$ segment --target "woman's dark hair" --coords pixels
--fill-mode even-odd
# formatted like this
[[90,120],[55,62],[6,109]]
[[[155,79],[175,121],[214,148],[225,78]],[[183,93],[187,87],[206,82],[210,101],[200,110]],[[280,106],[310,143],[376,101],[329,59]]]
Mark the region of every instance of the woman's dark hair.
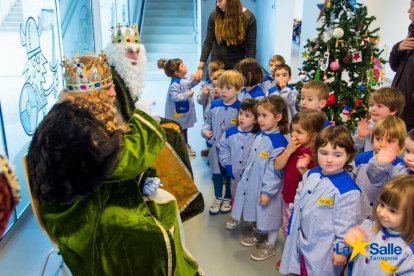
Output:
[[104,123],[98,120],[88,111],[79,108],[69,101],[55,104],[40,124],[35,133],[28,151],[27,160],[29,180],[32,194],[37,198],[46,202],[61,205],[70,204],[97,191],[106,177],[110,175],[117,162],[122,146],[122,134],[119,130],[111,133],[106,132]]

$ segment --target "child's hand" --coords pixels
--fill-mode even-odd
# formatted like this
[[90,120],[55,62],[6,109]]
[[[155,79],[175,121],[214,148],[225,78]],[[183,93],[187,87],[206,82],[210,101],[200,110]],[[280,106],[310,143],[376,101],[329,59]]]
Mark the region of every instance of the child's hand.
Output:
[[395,160],[400,150],[397,145],[395,148],[386,148],[379,150],[377,154],[375,154],[375,158],[378,164],[379,163],[381,165],[389,164]]
[[363,242],[368,242],[369,239],[367,234],[363,228],[359,225],[355,225],[357,226],[350,228],[347,232],[344,237],[345,242],[349,244],[351,243],[349,242],[354,242],[358,240],[359,239]]
[[203,133],[206,138],[209,139],[213,136],[213,132],[208,130],[206,131],[203,132]]
[[286,148],[285,149],[290,156],[293,152],[294,152],[301,146],[296,137],[294,136],[292,136]]
[[206,94],[210,93],[209,92],[209,88],[208,85],[205,85],[201,86],[201,91]]
[[188,92],[188,96],[191,97],[194,95],[194,91],[193,90],[189,90]]
[[343,266],[345,265],[347,260],[347,256],[343,255],[335,254],[337,253],[333,252],[331,257],[332,261],[335,266]]
[[287,82],[285,80],[281,79],[279,81],[278,79],[278,84],[282,90],[284,88],[287,86]]
[[311,156],[308,154],[303,154],[298,157],[298,161],[297,162],[296,167],[299,171],[304,170],[306,171],[311,161]]
[[261,194],[259,201],[260,201],[261,205],[265,206],[270,202],[270,198],[266,195],[265,194]]
[[358,124],[358,138],[362,140],[366,138],[371,132],[371,130],[369,128],[369,124],[368,119],[364,118],[366,119],[362,119]]

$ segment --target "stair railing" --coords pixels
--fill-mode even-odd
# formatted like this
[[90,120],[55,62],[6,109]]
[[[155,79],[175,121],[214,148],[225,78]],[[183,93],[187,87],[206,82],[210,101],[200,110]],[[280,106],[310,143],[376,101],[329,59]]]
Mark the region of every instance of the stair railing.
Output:
[[193,29],[194,43],[198,43],[198,0],[193,0]]

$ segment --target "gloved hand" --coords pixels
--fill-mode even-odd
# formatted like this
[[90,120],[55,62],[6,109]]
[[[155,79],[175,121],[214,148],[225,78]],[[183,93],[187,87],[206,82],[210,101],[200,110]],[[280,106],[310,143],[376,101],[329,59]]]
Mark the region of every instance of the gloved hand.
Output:
[[160,183],[160,179],[157,177],[150,177],[145,180],[145,181],[143,189],[143,193],[147,196],[148,196],[152,195],[155,191],[157,189],[162,186],[164,186]]

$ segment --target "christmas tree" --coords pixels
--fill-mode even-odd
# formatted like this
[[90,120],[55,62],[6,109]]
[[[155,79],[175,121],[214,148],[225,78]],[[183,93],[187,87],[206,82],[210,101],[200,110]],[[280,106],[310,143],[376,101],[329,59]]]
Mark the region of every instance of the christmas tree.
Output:
[[[314,40],[308,40],[305,45],[305,50],[302,55],[304,59],[303,67],[300,71],[300,77],[304,82],[312,79],[324,81],[329,87],[331,92],[329,96],[327,106],[324,110],[330,120],[336,124],[344,124],[352,131],[357,127],[358,121],[367,116],[367,111],[369,96],[384,79],[383,65],[386,61],[379,57],[382,52],[377,46],[379,39],[378,32],[379,28],[370,31],[370,25],[376,18],[367,16],[367,8],[353,0],[325,0],[319,18],[321,26],[317,28],[318,34]],[[304,83],[298,82],[295,87],[299,90]]]

